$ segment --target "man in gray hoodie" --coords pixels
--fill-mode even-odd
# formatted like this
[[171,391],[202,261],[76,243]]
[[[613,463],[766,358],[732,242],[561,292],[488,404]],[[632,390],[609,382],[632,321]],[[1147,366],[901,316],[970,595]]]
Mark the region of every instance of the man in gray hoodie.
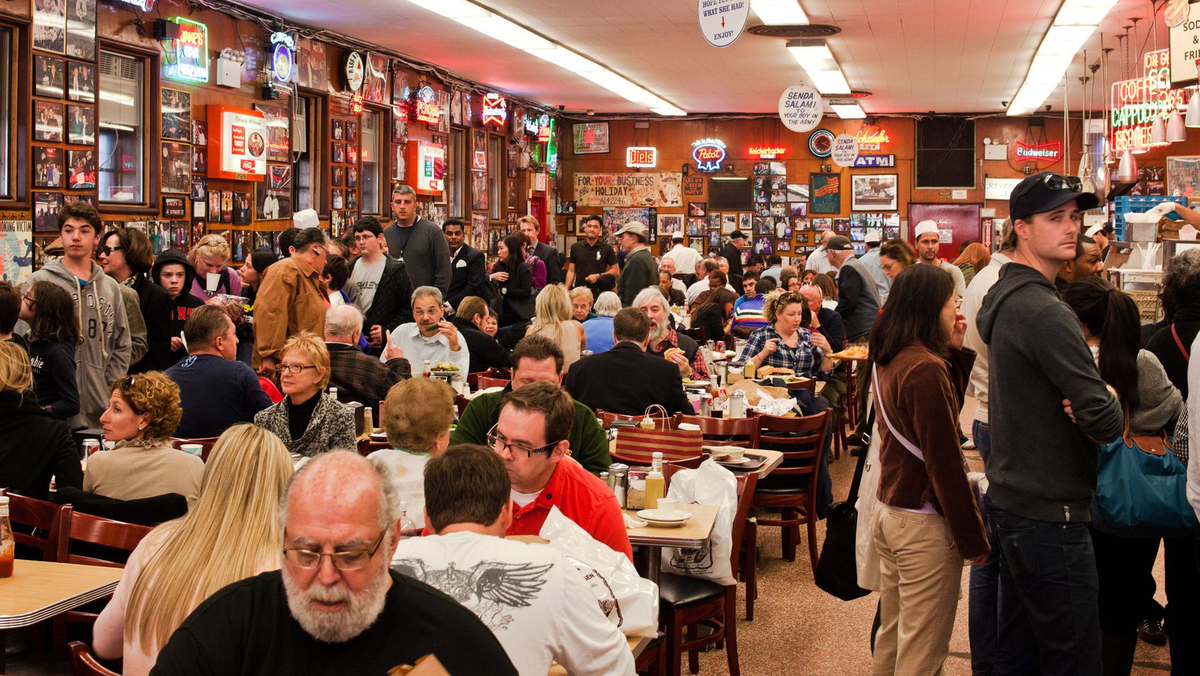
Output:
[[1042,171],[1023,180],[1010,195],[1011,232],[1002,247],[1013,249],[1012,262],[1000,269],[998,280],[984,298],[977,320],[979,335],[988,346],[989,364],[988,390],[991,451],[987,466],[987,513],[1000,545],[999,637],[992,674],[1092,675],[1102,673],[1097,572],[1088,524],[1097,481],[1098,445],[1122,436],[1123,416],[1120,404],[1100,377],[1076,315],[1059,299],[1053,282],[1063,262],[1074,259],[1081,210],[1097,207],[1097,196],[1081,192],[1078,178]]
[[111,383],[126,375],[130,363],[131,351],[130,331],[119,284],[91,259],[102,233],[100,215],[94,207],[86,203],[78,202],[66,205],[59,213],[60,234],[64,249],[64,258],[49,263],[31,276],[29,283],[48,281],[63,288],[73,296],[83,342],[76,349],[78,391],[80,395],[80,413],[67,422],[74,428],[100,426],[99,419],[108,406]]

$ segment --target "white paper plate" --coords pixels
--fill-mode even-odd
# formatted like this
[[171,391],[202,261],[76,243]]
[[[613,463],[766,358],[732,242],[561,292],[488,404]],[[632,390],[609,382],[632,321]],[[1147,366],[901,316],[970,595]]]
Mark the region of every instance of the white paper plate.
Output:
[[657,509],[649,510],[645,509],[637,512],[637,517],[642,520],[653,523],[661,523],[680,524],[684,523],[691,518],[691,513],[676,509],[669,513],[663,512]]

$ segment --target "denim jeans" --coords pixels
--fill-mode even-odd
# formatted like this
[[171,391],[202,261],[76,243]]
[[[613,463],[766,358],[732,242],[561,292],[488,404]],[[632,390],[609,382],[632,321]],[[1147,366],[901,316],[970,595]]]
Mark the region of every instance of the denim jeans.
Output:
[[[971,653],[972,672],[973,676],[989,676],[992,672],[996,649],[998,624],[999,557],[999,545],[993,529],[988,528],[987,533],[991,554],[985,564],[972,565],[970,573],[968,605],[968,624]],[[990,450],[990,436],[988,424],[977,420],[973,422],[972,435],[976,447],[984,461],[985,471]]]
[[1007,512],[987,502],[989,518],[1000,546],[999,631],[993,671],[995,675],[1090,676],[1101,673],[1101,634],[1098,606],[1099,582],[1091,538],[1086,524],[1036,521]]

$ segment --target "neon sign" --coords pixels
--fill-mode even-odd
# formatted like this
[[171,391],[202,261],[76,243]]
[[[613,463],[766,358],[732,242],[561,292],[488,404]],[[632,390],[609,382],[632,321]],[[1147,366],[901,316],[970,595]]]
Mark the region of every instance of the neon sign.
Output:
[[271,42],[274,46],[271,63],[274,79],[279,82],[289,82],[292,76],[294,65],[295,42],[290,34],[283,32],[277,32],[271,35]]
[[855,135],[860,151],[877,151],[881,150],[883,145],[891,143],[891,139],[885,130],[882,129],[874,131],[859,130]]
[[551,140],[551,120],[548,114],[543,114],[539,119],[539,125],[537,135],[537,139],[538,143],[549,143]]
[[1017,161],[1024,161],[1045,162],[1052,164],[1059,162],[1062,155],[1061,142],[1052,142],[1036,145],[1025,143],[1017,140],[1014,144],[1013,158]]
[[482,99],[482,118],[481,122],[484,126],[490,123],[502,127],[507,119],[507,103],[504,96],[493,92],[489,92]]
[[773,159],[787,152],[787,149],[783,147],[769,147],[751,146],[748,150],[748,154],[754,157],[758,157],[762,159]]
[[209,61],[207,28],[205,24],[181,17],[170,19],[179,25],[180,33],[179,37],[173,41],[173,61],[164,66],[164,76],[174,79],[201,83],[209,81]]
[[351,97],[351,106],[350,110],[352,115],[360,115],[363,111],[364,98],[362,94],[357,92]]
[[118,2],[136,7],[146,12],[152,11],[156,4],[156,0],[115,0]]
[[431,86],[424,84],[416,91],[416,98],[413,108],[414,120],[430,125],[439,125],[441,109],[437,102],[435,93]]
[[727,155],[725,143],[719,139],[711,138],[696,140],[692,145],[693,149],[692,154],[700,171],[714,172],[719,171]]
[[632,168],[648,168],[657,166],[657,147],[627,147],[626,152],[626,166]]
[[1156,115],[1166,119],[1174,108],[1186,105],[1185,90],[1171,88],[1169,50],[1164,49],[1143,54],[1143,77],[1113,83],[1111,93],[1112,111],[1110,121],[1113,132],[1111,144],[1113,151],[1148,149],[1151,145],[1151,126]]

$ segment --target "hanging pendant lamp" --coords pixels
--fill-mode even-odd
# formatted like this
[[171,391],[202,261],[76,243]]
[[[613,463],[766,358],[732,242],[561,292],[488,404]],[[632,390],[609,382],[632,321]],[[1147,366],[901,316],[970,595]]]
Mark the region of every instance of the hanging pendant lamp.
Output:
[[1164,146],[1169,144],[1166,137],[1166,129],[1162,116],[1159,112],[1155,112],[1152,122],[1150,144],[1151,147]]
[[1105,136],[1102,143],[1102,162],[1106,165],[1111,165],[1116,163],[1116,157],[1112,151],[1111,143],[1106,130]]
[[1185,119],[1185,126],[1189,128],[1200,128],[1200,91],[1194,91],[1189,99],[1186,118]]
[[1122,155],[1118,166],[1117,179],[1123,183],[1135,183],[1138,179],[1138,168],[1136,160],[1131,150],[1126,150]]
[[1186,141],[1187,135],[1183,117],[1179,112],[1177,107],[1172,110],[1172,112],[1166,126],[1166,137],[1168,142],[1171,143]]

